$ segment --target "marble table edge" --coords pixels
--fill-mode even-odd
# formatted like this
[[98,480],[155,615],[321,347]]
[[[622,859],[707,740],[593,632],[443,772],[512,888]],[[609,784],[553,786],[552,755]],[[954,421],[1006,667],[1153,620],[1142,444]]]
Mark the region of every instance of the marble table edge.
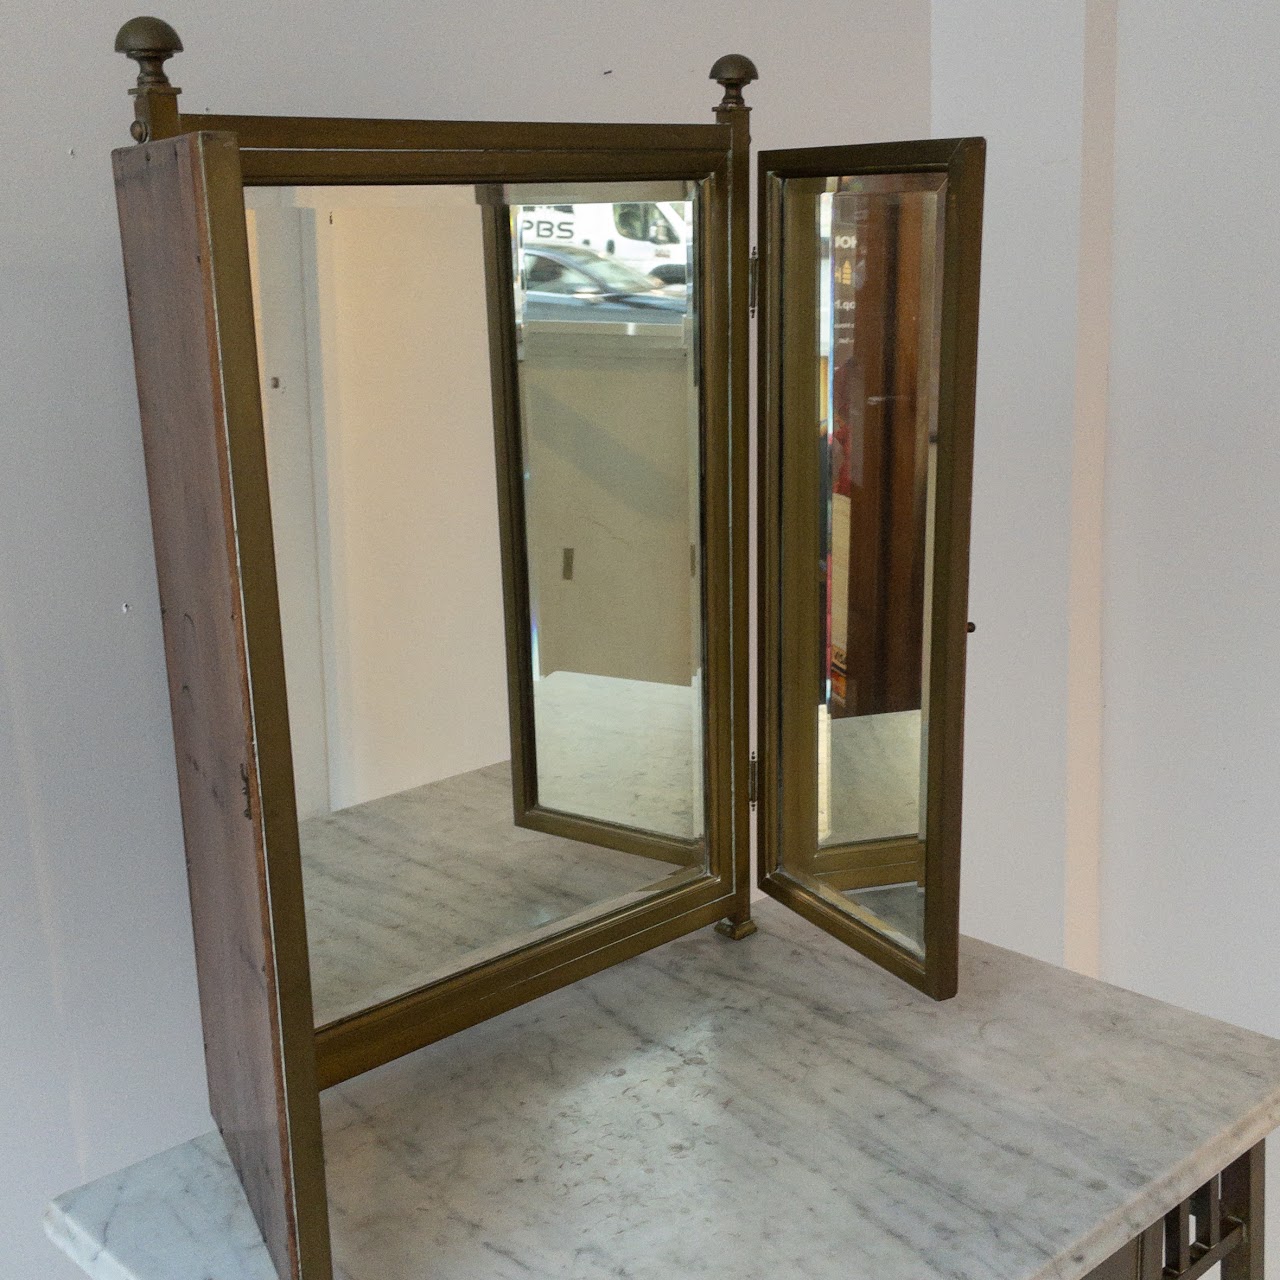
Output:
[[1054,1256],[1031,1280],[1059,1280],[1064,1277],[1084,1277],[1193,1193],[1280,1126],[1280,1091],[1257,1105],[1221,1134],[1215,1143],[1184,1158],[1166,1174],[1135,1193],[1125,1205],[1107,1217],[1071,1247]]
[[[1260,1100],[1192,1152],[1129,1194],[1126,1200],[1071,1243],[1054,1254],[1044,1254],[1038,1268],[1025,1273],[1025,1280],[1080,1280],[1193,1193],[1220,1170],[1231,1164],[1280,1125],[1280,1088],[1271,1088]],[[96,1280],[143,1280],[136,1272],[113,1256],[108,1248],[69,1215],[65,1204],[81,1188],[56,1198],[48,1207],[43,1218],[44,1231],[52,1243]],[[1006,953],[1025,963],[1032,958],[994,945],[965,938],[962,945]],[[215,1130],[171,1150],[197,1145],[207,1153],[208,1144],[221,1142]],[[1083,981],[1113,988],[1130,996],[1137,994],[1112,984],[1081,977]],[[1063,967],[1035,960],[1036,965],[1059,971]],[[1141,995],[1138,999],[1164,1005],[1168,1003]],[[122,1169],[114,1177],[121,1180],[128,1171]]]
[[[1256,1106],[1222,1134],[1212,1148],[1191,1154],[1160,1178],[1135,1193],[1125,1205],[1111,1214],[1072,1246],[1047,1259],[1044,1265],[1029,1280],[1061,1280],[1084,1277],[1193,1193],[1218,1171],[1225,1168],[1280,1126],[1280,1093]],[[48,1203],[41,1222],[49,1241],[95,1280],[141,1280],[135,1271],[114,1257],[109,1250],[67,1214],[61,1202],[77,1193],[70,1191]],[[216,1129],[171,1150],[221,1141]]]
[[[1113,1254],[1258,1143],[1280,1128],[1280,1090],[1275,1091],[1220,1134],[1211,1145],[1190,1154],[1165,1174],[1134,1193],[1128,1202],[1103,1220],[1075,1244],[1050,1258],[1039,1272],[1027,1280],[1058,1280],[1062,1277],[1084,1277]],[[1178,1005],[1108,980],[1084,975],[1064,966],[962,933],[960,940],[961,954],[978,949],[998,951],[1039,966],[1059,970],[1140,999],[1180,1009]],[[1241,1029],[1212,1015],[1196,1014],[1201,1019],[1237,1029]]]
[[76,1265],[96,1280],[139,1280],[134,1272],[122,1264],[109,1253],[105,1244],[97,1241],[65,1212],[61,1201],[75,1192],[68,1192],[49,1203],[42,1217],[42,1225],[47,1238]]

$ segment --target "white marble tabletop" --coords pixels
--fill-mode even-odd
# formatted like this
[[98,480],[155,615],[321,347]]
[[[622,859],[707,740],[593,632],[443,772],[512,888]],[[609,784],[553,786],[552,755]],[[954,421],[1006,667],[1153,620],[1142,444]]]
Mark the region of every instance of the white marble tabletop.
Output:
[[[334,1249],[341,1280],[689,1279],[728,1276],[741,1280],[999,1280],[1080,1277],[1280,1123],[1280,1043],[970,940],[963,945],[959,997],[941,1005],[924,998],[773,903],[759,905],[760,933],[736,944],[703,930],[327,1091],[323,1103]],[[100,1280],[271,1280],[272,1272],[218,1138],[213,1134],[59,1198],[46,1217],[50,1237]]]

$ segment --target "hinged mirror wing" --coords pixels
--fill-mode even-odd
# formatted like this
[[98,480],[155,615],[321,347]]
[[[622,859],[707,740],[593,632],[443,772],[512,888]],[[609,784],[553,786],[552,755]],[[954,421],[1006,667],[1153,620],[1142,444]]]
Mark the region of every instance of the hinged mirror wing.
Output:
[[761,153],[759,200],[762,257],[760,417],[761,463],[760,881],[764,889],[938,999],[955,994],[968,559],[984,147],[981,138]]
[[484,196],[495,422],[515,821],[523,827],[604,846],[673,867],[702,867],[708,829],[704,702],[709,664],[702,626],[706,557],[701,530],[702,430],[705,374],[702,359],[704,185],[687,179],[639,182],[547,183],[487,187]]

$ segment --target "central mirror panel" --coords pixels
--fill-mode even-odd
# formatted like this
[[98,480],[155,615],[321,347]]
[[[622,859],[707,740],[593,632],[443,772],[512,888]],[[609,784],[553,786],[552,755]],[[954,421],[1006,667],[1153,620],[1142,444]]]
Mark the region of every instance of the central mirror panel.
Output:
[[696,181],[634,184],[246,187],[246,208],[316,1025],[328,1026],[478,965],[685,886],[706,875],[702,484]]

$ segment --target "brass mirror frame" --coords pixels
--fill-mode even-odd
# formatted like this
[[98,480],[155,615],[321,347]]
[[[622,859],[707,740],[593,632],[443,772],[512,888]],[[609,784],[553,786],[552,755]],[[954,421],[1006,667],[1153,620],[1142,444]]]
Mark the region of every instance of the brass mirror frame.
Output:
[[[497,185],[505,183],[685,179],[701,181],[699,270],[703,383],[701,413],[706,696],[706,873],[694,880],[534,942],[318,1028],[316,1038],[320,1087],[349,1077],[690,930],[741,911],[748,876],[739,867],[746,834],[734,831],[732,762],[734,710],[746,690],[735,690],[728,632],[709,621],[730,616],[730,477],[723,471],[731,455],[729,387],[729,189],[734,131],[721,124],[674,126],[292,119],[200,116],[201,127],[234,133],[239,138],[245,186],[391,184]],[[518,589],[523,538],[515,523],[520,509],[508,465],[519,424],[510,294],[490,290],[490,329],[507,340],[491,346],[509,686],[518,694],[512,713],[513,747],[521,744],[515,717],[533,719],[520,694],[527,682],[517,667],[525,655]],[[653,856],[655,847],[683,843],[557,812],[539,826],[560,836]],[[510,219],[504,206],[482,204],[487,279],[510,286]],[[264,546],[240,548],[243,555],[271,555]],[[513,755],[513,775],[523,767],[524,753]]]
[[[725,90],[712,126],[529,124],[180,114],[163,65],[183,45],[168,24],[141,17],[122,27],[115,47],[140,65],[131,135],[141,146],[116,154],[117,184],[137,358],[141,412],[162,582],[194,590],[199,616],[214,608],[230,639],[168,619],[166,642],[182,634],[182,653],[169,659],[178,765],[201,765],[185,748],[222,747],[216,786],[191,769],[182,797],[212,795],[222,816],[247,825],[232,849],[217,822],[202,821],[184,833],[193,870],[192,910],[213,1107],[280,1274],[322,1280],[330,1273],[318,1087],[328,1086],[711,922],[734,940],[752,933],[748,861],[754,782],[748,735],[748,358],[750,327],[749,114],[741,92],[756,70],[739,54],[719,59],[710,74]],[[704,568],[708,872],[692,882],[534,942],[321,1028],[313,1025],[301,867],[244,209],[245,185],[504,184],[508,182],[699,180]],[[981,140],[762,153],[760,191],[765,287],[760,319],[760,615],[761,887],[937,998],[955,993],[967,574],[983,146]],[[781,870],[780,783],[796,752],[781,734],[780,350],[767,322],[780,313],[779,195],[783,178],[916,170],[948,173],[940,401],[927,831],[939,854],[929,860],[925,964],[835,911]],[[510,286],[510,221],[498,205],[485,210],[486,270]],[[187,673],[243,695],[243,717],[206,705],[193,718],[182,711]],[[499,451],[511,429],[512,352],[492,352]],[[211,878],[239,894],[229,912],[200,885]],[[490,314],[491,325],[509,333],[509,295]],[[257,1004],[248,1017],[236,984],[249,982]]]
[[[235,134],[244,186],[454,184],[679,179],[701,181],[699,278],[701,303],[704,604],[706,668],[706,873],[697,879],[526,945],[316,1029],[318,1085],[327,1087],[691,930],[722,920],[730,937],[750,932],[747,788],[733,785],[747,764],[737,745],[747,720],[745,629],[709,623],[745,615],[745,597],[730,584],[745,580],[746,485],[745,326],[746,281],[731,274],[731,241],[745,230],[746,107],[721,107],[719,123],[694,125],[554,124],[306,118],[227,115],[166,116],[166,98],[140,131],[147,139],[200,130]],[[237,490],[255,518],[237,523],[237,553],[245,563],[275,563],[265,476],[236,478]],[[288,726],[260,745],[264,801],[286,811],[296,839],[282,843],[282,857],[298,847]],[[492,352],[498,448],[510,432],[511,352]],[[487,267],[501,276],[505,210],[483,208]],[[279,636],[279,596],[272,589],[245,603],[257,626]],[[620,848],[597,823],[558,833]],[[510,537],[503,536],[504,561],[509,560]]]
[[[972,138],[764,152],[759,154],[758,207],[761,274],[759,373],[759,755],[760,759],[759,882],[761,889],[937,1000],[952,997],[957,986],[963,739],[969,543],[985,142]],[[784,527],[784,491],[788,483],[804,485],[806,474],[798,456],[803,441],[789,442],[783,423],[783,384],[814,379],[814,369],[798,356],[784,357],[784,311],[815,303],[795,281],[783,288],[783,193],[786,180],[926,172],[947,176],[941,311],[937,470],[929,673],[929,716],[926,758],[924,958],[911,954],[786,871],[784,851],[816,849],[816,752],[812,717],[817,685],[810,688],[810,662],[786,660],[813,642],[803,610],[783,607],[787,581],[795,583],[817,563],[816,528]],[[865,848],[899,859],[908,841],[867,841]]]

